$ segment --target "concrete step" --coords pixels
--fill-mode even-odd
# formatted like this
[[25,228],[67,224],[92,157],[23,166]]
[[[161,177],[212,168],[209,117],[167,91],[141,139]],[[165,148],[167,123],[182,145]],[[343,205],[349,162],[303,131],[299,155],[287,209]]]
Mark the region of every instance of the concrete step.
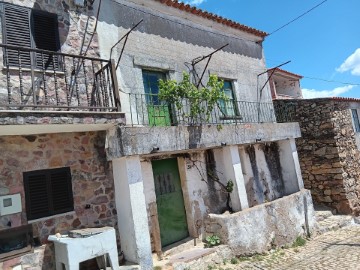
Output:
[[203,244],[201,240],[189,237],[179,242],[177,242],[164,248],[163,253],[163,257],[167,257],[171,256],[175,254],[178,254],[182,252],[196,247],[200,247],[203,248]]

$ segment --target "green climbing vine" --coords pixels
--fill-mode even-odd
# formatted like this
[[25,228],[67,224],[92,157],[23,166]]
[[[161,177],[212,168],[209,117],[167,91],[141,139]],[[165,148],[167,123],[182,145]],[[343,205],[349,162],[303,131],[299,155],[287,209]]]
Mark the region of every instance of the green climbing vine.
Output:
[[181,112],[181,116],[189,123],[194,123],[199,122],[203,123],[209,121],[212,112],[217,106],[220,110],[219,103],[222,99],[225,103],[228,99],[223,90],[224,82],[215,75],[210,75],[207,86],[198,88],[191,82],[189,73],[183,72],[183,76],[182,81],[178,82],[174,80],[159,80],[159,99],[174,105],[177,111]]

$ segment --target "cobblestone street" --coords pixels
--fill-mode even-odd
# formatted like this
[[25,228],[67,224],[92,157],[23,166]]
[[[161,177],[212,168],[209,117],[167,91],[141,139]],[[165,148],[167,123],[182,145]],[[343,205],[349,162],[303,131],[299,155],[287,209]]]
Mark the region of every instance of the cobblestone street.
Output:
[[360,226],[353,225],[334,231],[328,232],[314,238],[303,246],[294,248],[281,249],[267,255],[258,256],[254,256],[250,258],[240,258],[238,262],[232,259],[233,264],[229,261],[224,261],[222,265],[209,265],[208,269],[221,269],[225,270],[232,269],[240,269],[257,270],[261,269],[292,270],[308,270],[312,269],[317,270],[333,269],[352,270],[360,269]]

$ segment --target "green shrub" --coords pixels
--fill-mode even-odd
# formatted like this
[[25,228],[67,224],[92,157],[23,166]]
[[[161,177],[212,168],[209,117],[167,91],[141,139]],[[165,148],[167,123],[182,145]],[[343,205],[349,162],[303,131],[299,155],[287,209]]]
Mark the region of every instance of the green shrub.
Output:
[[215,235],[210,236],[206,237],[206,245],[207,247],[211,247],[215,246],[220,245],[221,242],[219,236]]
[[300,236],[298,236],[295,240],[292,245],[293,248],[304,246],[306,244],[306,240]]

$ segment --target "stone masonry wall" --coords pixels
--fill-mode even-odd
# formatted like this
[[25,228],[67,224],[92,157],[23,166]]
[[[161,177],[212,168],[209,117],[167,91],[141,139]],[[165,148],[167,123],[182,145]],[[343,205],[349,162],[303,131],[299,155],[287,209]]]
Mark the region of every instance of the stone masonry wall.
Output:
[[359,197],[357,189],[360,182],[359,177],[360,172],[359,165],[360,152],[357,148],[352,124],[350,106],[360,106],[344,101],[329,99],[313,99],[311,100],[293,100],[289,101],[281,100],[275,100],[274,105],[278,120],[283,121],[294,122],[298,121],[301,129],[302,137],[295,140],[296,141],[305,188],[310,189],[313,199],[315,203],[324,204],[335,209],[340,213],[346,214],[351,212],[358,213],[360,209],[359,204]]
[[[32,221],[34,235],[39,237],[42,244],[46,244],[45,251],[38,252],[20,257],[4,263],[0,268],[5,269],[13,265],[21,264],[39,267],[42,263],[42,256],[44,256],[44,269],[53,269],[53,245],[46,242],[49,234],[61,233],[76,228],[102,226],[116,226],[116,214],[111,163],[107,161],[104,150],[105,132],[90,132],[86,133],[71,133],[0,137],[0,195],[21,193],[23,212],[0,217],[0,230],[5,230],[10,227],[15,227],[29,223],[26,216],[26,211],[23,181],[23,172],[37,170],[56,168],[69,166],[71,170],[73,189],[74,211],[67,213]],[[86,204],[90,204],[90,209],[86,209]]]
[[352,122],[352,116],[350,108],[360,108],[360,103],[354,103],[350,104],[346,102],[335,103],[335,109],[332,115],[334,121],[335,138],[339,154],[339,158],[343,171],[342,175],[343,177],[343,186],[339,191],[340,195],[345,192],[347,201],[341,202],[336,208],[340,211],[349,207],[355,215],[360,215],[360,152],[356,143],[355,137],[355,133]]

